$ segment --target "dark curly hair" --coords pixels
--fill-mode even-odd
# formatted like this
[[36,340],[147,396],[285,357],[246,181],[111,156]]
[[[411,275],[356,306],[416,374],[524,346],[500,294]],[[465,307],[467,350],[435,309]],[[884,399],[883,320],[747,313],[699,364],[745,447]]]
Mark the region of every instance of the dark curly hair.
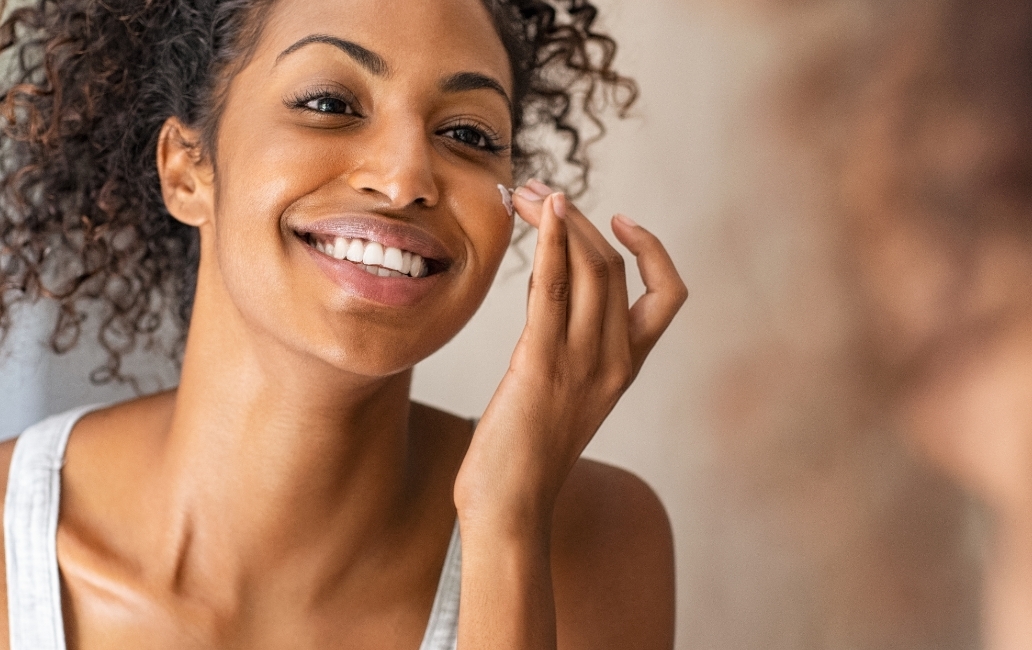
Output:
[[[139,347],[154,345],[165,332],[174,332],[170,354],[181,358],[195,287],[200,252],[197,231],[174,220],[165,208],[156,166],[156,145],[163,122],[173,115],[201,133],[200,153],[215,160],[213,147],[228,82],[250,59],[273,0],[37,0],[12,10],[0,26],[0,51],[7,67],[0,104],[0,337],[10,331],[13,307],[46,298],[59,307],[48,344],[56,354],[67,352],[78,344],[88,315],[99,315],[99,341],[108,358],[90,377],[94,383],[135,381],[123,371],[123,359]],[[590,165],[584,150],[605,131],[598,116],[611,105],[622,118],[637,98],[637,84],[612,69],[617,44],[594,29],[598,9],[586,0],[484,0],[510,57],[515,84],[513,166],[517,177],[525,178],[531,171],[576,195],[586,189]],[[558,157],[539,143],[562,140]]]

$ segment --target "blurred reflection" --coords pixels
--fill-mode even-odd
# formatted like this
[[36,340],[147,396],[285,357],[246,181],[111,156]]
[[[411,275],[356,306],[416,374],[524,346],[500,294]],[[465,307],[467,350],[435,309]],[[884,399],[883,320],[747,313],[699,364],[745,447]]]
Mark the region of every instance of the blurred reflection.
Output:
[[842,263],[856,316],[859,370],[880,405],[892,411],[908,443],[987,506],[991,516],[982,605],[984,645],[992,650],[1032,649],[1032,4],[1025,0],[908,0],[892,3],[865,3],[869,25],[865,36],[817,58],[801,94],[804,116],[821,118],[807,124],[823,126],[821,139],[835,171],[837,213],[846,216]]

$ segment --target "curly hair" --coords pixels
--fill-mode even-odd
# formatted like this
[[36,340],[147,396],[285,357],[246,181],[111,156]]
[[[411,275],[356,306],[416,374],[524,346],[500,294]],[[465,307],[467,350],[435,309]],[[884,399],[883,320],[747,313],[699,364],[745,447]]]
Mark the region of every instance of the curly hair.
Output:
[[[58,355],[73,349],[81,338],[88,315],[99,314],[98,338],[107,360],[89,376],[94,384],[135,381],[123,371],[123,358],[142,346],[153,346],[166,329],[175,332],[170,354],[181,359],[195,289],[199,255],[198,231],[171,218],[164,203],[156,163],[157,142],[162,125],[173,115],[201,133],[200,153],[215,161],[214,143],[228,83],[252,56],[265,19],[275,0],[32,0],[31,4],[13,9],[0,26],[0,52],[9,70],[0,85],[0,338],[10,331],[14,306],[47,298],[58,306],[48,346]],[[588,0],[484,0],[510,58],[515,85],[513,165],[516,176],[524,179],[531,171],[576,195],[586,190],[590,165],[585,149],[606,131],[599,117],[610,106],[623,118],[639,94],[635,82],[614,72],[615,41],[594,29],[598,9]],[[559,156],[540,143],[554,140],[560,137]]]

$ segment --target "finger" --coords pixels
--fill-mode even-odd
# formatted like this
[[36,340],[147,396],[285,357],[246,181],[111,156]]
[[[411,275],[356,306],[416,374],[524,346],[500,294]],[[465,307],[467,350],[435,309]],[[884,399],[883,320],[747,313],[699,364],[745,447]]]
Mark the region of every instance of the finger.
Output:
[[544,200],[554,192],[549,191],[543,192],[538,189],[532,188],[529,184],[519,187],[513,194],[513,204],[516,211],[520,218],[535,228],[539,227],[544,206]]
[[568,333],[568,339],[573,350],[583,359],[599,360],[609,288],[609,274],[608,261],[589,231],[595,230],[563,194],[556,194],[553,200],[556,208],[564,214],[567,226],[571,291]]
[[532,339],[550,350],[566,340],[568,308],[571,286],[568,270],[568,242],[567,225],[553,207],[554,197],[544,201],[540,220],[528,301],[528,328]]
[[629,331],[631,350],[635,373],[640,368],[649,353],[688,297],[688,292],[672,260],[659,239],[626,216],[619,215],[613,219],[614,234],[635,255],[641,276],[647,291],[631,308],[629,314]]
[[[533,228],[537,228],[540,223],[545,199],[554,192],[542,183],[533,179],[527,184],[516,189],[512,194],[513,205],[517,215],[525,222]],[[530,285],[534,282],[533,273],[528,279],[528,308],[530,297]],[[537,186],[545,188],[547,192],[542,193],[540,189],[536,190],[529,186],[535,182]]]
[[[568,203],[567,218],[571,244],[571,260],[574,259],[574,242],[583,239],[587,244],[583,248],[590,251],[587,255],[587,268],[593,275],[604,278],[606,293],[593,313],[588,316],[600,340],[600,352],[604,361],[608,362],[619,370],[619,361],[629,365],[628,310],[629,306],[624,258],[585,215],[572,203]],[[575,317],[571,315],[571,334],[574,330]],[[574,284],[574,296],[577,291],[576,278]],[[582,325],[587,332],[588,324]]]

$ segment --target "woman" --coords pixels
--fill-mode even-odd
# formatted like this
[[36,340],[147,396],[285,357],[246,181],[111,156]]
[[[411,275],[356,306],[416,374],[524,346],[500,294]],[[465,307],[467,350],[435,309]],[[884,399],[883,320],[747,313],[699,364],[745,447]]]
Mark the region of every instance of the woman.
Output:
[[588,84],[587,117],[594,117],[595,94],[634,88],[611,71],[612,42],[591,30],[595,9],[587,2],[424,0],[318,0],[110,3],[42,1],[5,22],[5,45],[22,39],[19,82],[6,95],[8,166],[4,189],[4,312],[23,297],[54,296],[62,308],[53,343],[62,348],[77,337],[81,301],[98,299],[109,308],[100,337],[112,356],[100,379],[120,376],[120,355],[161,328],[160,315],[171,310],[189,321],[179,389],[120,405],[58,416],[3,447],[7,591],[11,648],[169,647],[428,648],[466,648],[659,648],[672,646],[672,552],[669,526],[657,498],[626,472],[577,459],[687,295],[660,242],[625,216],[613,219],[614,234],[637,258],[648,293],[630,308],[620,256],[565,196],[534,180],[515,191],[515,210],[538,231],[526,327],[507,373],[478,425],[409,401],[410,369],[456,334],[479,307],[510,241],[514,223],[499,194],[535,160],[522,134],[542,124],[574,136],[571,161],[583,162],[566,84]]

